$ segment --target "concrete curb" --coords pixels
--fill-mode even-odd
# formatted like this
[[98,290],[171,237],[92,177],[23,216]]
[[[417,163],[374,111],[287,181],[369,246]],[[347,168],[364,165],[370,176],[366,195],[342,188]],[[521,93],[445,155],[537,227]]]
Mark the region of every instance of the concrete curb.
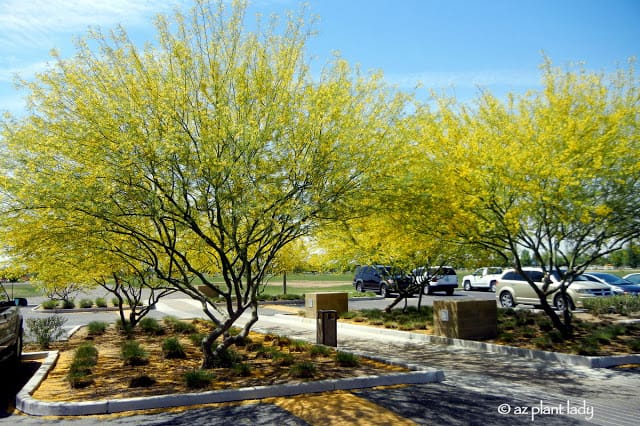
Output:
[[126,411],[187,406],[203,404],[229,402],[316,393],[404,384],[418,384],[444,381],[444,371],[406,365],[411,371],[407,373],[393,373],[377,376],[369,376],[304,382],[289,384],[231,389],[194,393],[178,394],[79,402],[51,402],[36,400],[32,395],[54,366],[59,356],[58,351],[23,354],[23,359],[38,359],[45,358],[40,368],[16,396],[16,408],[26,414],[37,416],[74,416],[116,413]]
[[76,308],[66,309],[62,308],[46,309],[42,307],[42,303],[32,308],[33,311],[40,314],[60,314],[67,313],[65,314],[74,313],[86,313],[93,312],[97,313],[102,312],[118,312],[120,308],[116,307],[107,307],[99,308],[101,307],[81,308]]
[[[424,342],[451,346],[492,353],[498,353],[512,355],[532,359],[543,360],[593,368],[605,368],[628,364],[640,364],[640,354],[636,354],[613,356],[585,356],[521,348],[463,339],[457,339],[419,333],[389,329],[384,329],[339,322],[338,320],[337,327],[339,340],[340,332],[361,335],[369,335],[378,340],[399,340],[413,342]],[[279,322],[292,321],[290,322],[307,324],[315,327],[315,319],[300,317],[294,317],[284,314],[275,314]]]

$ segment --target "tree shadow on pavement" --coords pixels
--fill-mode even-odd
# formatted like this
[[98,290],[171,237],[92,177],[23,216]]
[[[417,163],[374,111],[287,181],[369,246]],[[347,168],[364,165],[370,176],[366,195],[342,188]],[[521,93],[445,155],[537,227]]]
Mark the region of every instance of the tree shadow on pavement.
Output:
[[[2,382],[2,386],[0,386],[0,419],[5,418],[11,415],[15,409],[15,399],[17,394],[25,385],[40,367],[41,363],[36,361],[23,361],[16,371],[8,371],[7,374],[3,374]],[[4,369],[9,367],[3,366],[3,371],[7,371]]]

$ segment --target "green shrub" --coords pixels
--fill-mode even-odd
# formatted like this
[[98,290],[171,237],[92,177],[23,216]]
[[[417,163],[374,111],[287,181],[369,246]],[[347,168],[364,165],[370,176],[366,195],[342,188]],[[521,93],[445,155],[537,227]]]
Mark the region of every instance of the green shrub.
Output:
[[175,333],[184,334],[191,334],[196,332],[196,328],[194,324],[184,321],[182,321],[172,316],[165,316],[163,319],[164,324],[168,327],[172,329]]
[[104,334],[108,326],[108,323],[101,321],[93,321],[87,324],[88,331],[88,334],[91,336],[101,335]]
[[257,350],[256,357],[262,358],[265,359],[273,359],[275,354],[281,353],[280,352],[276,347],[268,346],[260,346]]
[[121,306],[120,305],[120,300],[116,297],[115,297],[111,299],[112,305],[112,306],[117,307]]
[[313,345],[309,350],[309,352],[312,357],[323,356],[328,356],[330,355],[332,351],[329,347],[321,345]]
[[537,323],[540,330],[544,332],[548,332],[554,329],[553,322],[552,324],[551,320],[545,317],[543,317],[538,319]]
[[47,300],[42,303],[42,307],[45,309],[53,309],[57,308],[58,304],[58,301],[56,300],[51,299]]
[[79,303],[80,308],[85,308],[83,309],[91,308],[93,305],[93,301],[89,299],[81,299]]
[[310,378],[314,376],[317,370],[315,364],[309,361],[302,361],[291,366],[290,371],[290,376],[297,378]]
[[199,369],[190,371],[184,374],[185,381],[188,388],[193,389],[202,389],[208,387],[211,381],[214,377],[212,373],[208,371]]
[[124,322],[119,318],[115,321],[115,325],[116,329],[127,336],[131,336],[133,333],[133,327],[132,327],[130,322],[126,320]]
[[90,343],[86,342],[80,345],[79,345],[74,354],[74,362],[76,362],[80,365],[94,366],[97,364],[98,356],[98,351],[96,347]]
[[590,338],[586,338],[581,341],[579,341],[575,347],[575,350],[578,355],[589,356],[595,356],[599,354],[600,345],[598,343],[596,339]]
[[242,357],[238,352],[231,348],[224,348],[213,361],[213,368],[231,368],[237,363],[242,362]]
[[75,307],[75,301],[72,299],[65,299],[67,300],[62,300],[62,308],[65,309],[74,309]]
[[82,343],[76,350],[67,375],[67,380],[70,384],[72,388],[82,388],[88,386],[93,383],[92,372],[92,368],[97,364],[98,356],[98,350],[90,343]]
[[125,365],[133,366],[144,365],[148,364],[148,355],[146,351],[141,347],[140,343],[134,340],[131,340],[124,342],[121,348],[121,359],[123,359]]
[[164,340],[162,344],[162,352],[164,357],[172,359],[179,358],[181,359],[186,358],[186,353],[182,345],[179,340],[175,337],[171,337]]
[[292,365],[295,361],[295,359],[293,355],[289,353],[279,352],[281,351],[275,351],[272,355],[272,362],[277,365],[283,366],[287,366]]
[[626,316],[640,312],[640,298],[635,296],[627,295],[616,295],[618,296],[606,297],[596,297],[590,298],[584,301],[584,308],[594,315],[598,316],[610,313],[615,313]]
[[355,367],[361,364],[358,357],[351,353],[343,352],[338,350],[335,357],[336,362],[341,366],[346,367]]
[[106,308],[107,306],[107,304],[106,299],[102,298],[96,298],[95,301],[95,305],[100,308]]
[[359,316],[359,312],[355,311],[349,311],[341,314],[341,318],[346,319],[352,319],[358,316]]
[[143,375],[132,378],[129,382],[128,388],[144,387],[148,387],[153,386],[156,382],[156,380],[146,375]]
[[164,328],[160,324],[155,318],[147,317],[141,319],[139,323],[138,323],[141,330],[147,334],[152,335],[158,336],[159,335],[163,335],[165,332]]
[[309,347],[309,343],[306,342],[301,340],[294,340],[290,343],[289,347],[289,351],[299,353],[307,351]]
[[44,350],[49,349],[51,343],[59,338],[64,334],[64,330],[63,326],[67,322],[67,318],[57,315],[53,315],[42,318],[27,318],[26,321],[31,335],[33,335],[40,348]]
[[203,333],[194,333],[189,335],[189,340],[191,341],[193,345],[197,347],[201,347],[203,339],[207,337],[207,334]]
[[233,368],[236,375],[243,377],[247,377],[251,375],[251,368],[250,364],[246,363],[236,363]]

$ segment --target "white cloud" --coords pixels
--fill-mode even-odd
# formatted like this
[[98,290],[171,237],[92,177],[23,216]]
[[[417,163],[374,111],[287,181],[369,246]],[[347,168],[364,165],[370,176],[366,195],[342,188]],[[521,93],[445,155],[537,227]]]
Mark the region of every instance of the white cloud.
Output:
[[530,87],[535,87],[540,85],[541,74],[536,71],[527,70],[503,69],[491,70],[453,71],[439,71],[405,74],[390,74],[385,76],[389,82],[402,88],[412,88],[421,83],[422,87],[436,89],[457,87],[455,88],[472,88],[498,86],[504,86],[517,88]]
[[149,23],[149,18],[155,14],[171,10],[176,2],[157,0],[33,0],[28,1],[20,0],[0,0],[0,50],[4,52],[38,48],[50,49],[56,41],[68,43],[71,35],[81,34],[90,26],[112,27],[118,24],[122,24],[126,27]]

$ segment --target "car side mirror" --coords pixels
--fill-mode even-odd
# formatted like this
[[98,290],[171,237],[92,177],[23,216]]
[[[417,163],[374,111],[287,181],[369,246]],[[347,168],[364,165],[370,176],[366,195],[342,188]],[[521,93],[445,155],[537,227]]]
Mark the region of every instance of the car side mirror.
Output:
[[26,298],[15,298],[14,301],[15,305],[18,306],[28,306],[28,302]]

